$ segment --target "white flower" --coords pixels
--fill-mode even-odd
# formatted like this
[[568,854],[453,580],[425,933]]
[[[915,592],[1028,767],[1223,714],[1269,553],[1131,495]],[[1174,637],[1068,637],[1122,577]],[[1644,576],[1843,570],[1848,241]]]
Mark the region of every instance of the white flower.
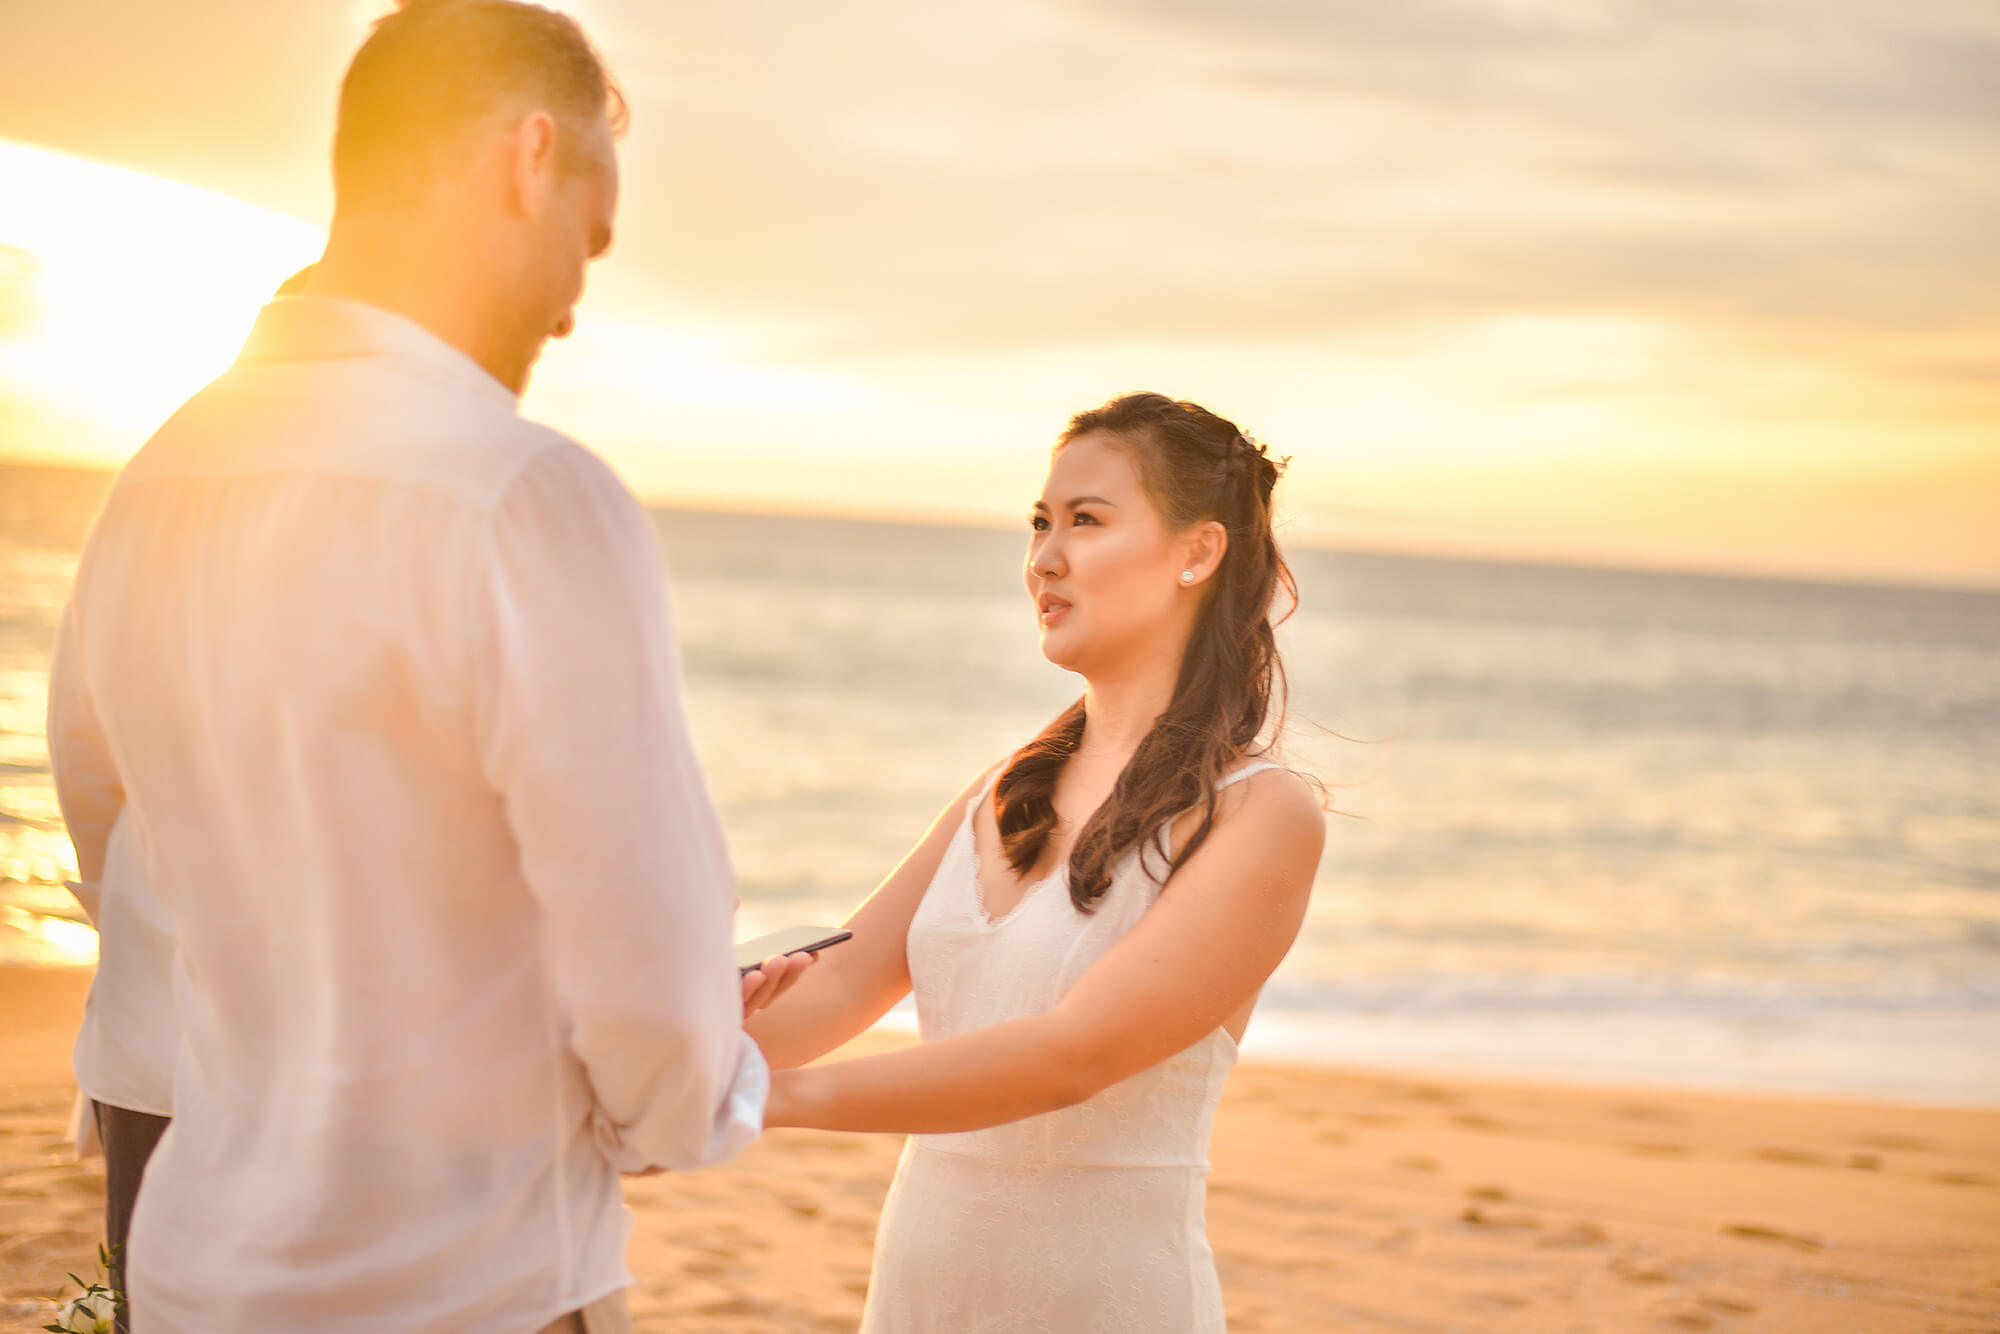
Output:
[[100,1289],[84,1293],[65,1304],[56,1319],[59,1328],[72,1334],[114,1334],[115,1300],[110,1292]]

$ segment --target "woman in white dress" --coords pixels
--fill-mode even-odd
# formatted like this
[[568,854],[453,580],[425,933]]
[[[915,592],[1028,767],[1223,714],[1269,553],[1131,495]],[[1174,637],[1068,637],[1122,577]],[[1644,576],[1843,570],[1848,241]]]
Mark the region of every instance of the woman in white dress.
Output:
[[[1203,1333],[1224,1329],[1223,1305],[1202,1219],[1211,1116],[1259,990],[1294,941],[1325,835],[1322,806],[1305,781],[1264,757],[1283,680],[1271,626],[1274,599],[1293,584],[1272,536],[1271,494],[1280,466],[1230,422],[1190,403],[1136,393],[1078,415],[1060,438],[1033,518],[1025,572],[1047,659],[1083,676],[1084,695],[1031,742],[952,799],[926,836],[848,921],[855,939],[823,955],[786,1002],[748,1021],[775,1069],[766,1124],[912,1135],[883,1211],[863,1329],[869,1334],[976,1334],[980,1331]],[[890,1054],[799,1069],[866,1027],[914,988],[923,1043]]]

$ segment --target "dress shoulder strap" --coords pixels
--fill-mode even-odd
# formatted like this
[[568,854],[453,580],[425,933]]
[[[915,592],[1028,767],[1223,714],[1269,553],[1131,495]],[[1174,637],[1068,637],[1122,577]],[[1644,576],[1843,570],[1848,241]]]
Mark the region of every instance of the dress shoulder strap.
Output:
[[[1218,792],[1242,780],[1262,771],[1286,767],[1274,760],[1261,758],[1251,760],[1219,778],[1214,786]],[[1173,848],[1172,841],[1173,821],[1169,820],[1158,828],[1151,837],[1151,846],[1158,855],[1171,859]]]
[[1217,790],[1221,790],[1257,773],[1285,767],[1274,760],[1266,759],[1253,760],[1222,776],[1215,785]]
[[993,766],[988,777],[982,782],[978,791],[967,802],[965,808],[965,819],[971,820],[974,812],[984,805],[990,804],[999,782],[1007,768],[1007,760],[1002,760]]

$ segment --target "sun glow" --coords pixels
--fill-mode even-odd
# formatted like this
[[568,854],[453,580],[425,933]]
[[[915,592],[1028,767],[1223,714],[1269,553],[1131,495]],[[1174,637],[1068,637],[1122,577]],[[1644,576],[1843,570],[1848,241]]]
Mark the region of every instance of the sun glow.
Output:
[[16,143],[0,141],[0,176],[9,183],[0,206],[0,390],[33,420],[61,421],[65,439],[7,439],[11,451],[102,460],[122,458],[180,401],[231,362],[261,305],[284,276],[319,255],[325,236],[304,222],[194,188]]
[[[228,365],[278,282],[322,252],[324,230],[287,216],[189,186],[0,139],[0,285],[0,455],[95,463],[121,463],[178,404]],[[593,301],[573,339],[551,344],[531,384],[524,410],[621,455],[620,464],[642,476],[672,470],[648,465],[647,454],[728,432],[750,409],[770,436],[794,436],[860,417],[875,406],[874,397],[850,379],[832,373],[763,364],[751,348],[729,345],[714,336],[617,311],[614,277],[611,302]]]
[[[659,261],[622,249],[593,269],[575,337],[548,345],[522,409],[598,449],[643,497],[667,503],[1013,523],[1036,483],[1049,441],[1070,413],[1126,388],[1160,388],[1218,406],[1296,460],[1283,492],[1287,531],[1296,540],[1451,553],[2000,584],[2000,541],[1981,504],[1996,476],[1990,390],[1950,369],[1974,366],[1983,328],[1944,328],[1880,374],[1816,345],[1764,345],[1661,308],[1492,312],[1473,309],[1317,332],[1073,336],[988,342],[868,343],[871,319],[902,314],[903,295],[829,322],[769,320],[752,308],[693,301]],[[0,457],[115,466],[181,402],[229,363],[276,284],[323,249],[319,227],[242,201],[53,151],[0,141]],[[635,213],[620,226],[641,235],[660,220]]]

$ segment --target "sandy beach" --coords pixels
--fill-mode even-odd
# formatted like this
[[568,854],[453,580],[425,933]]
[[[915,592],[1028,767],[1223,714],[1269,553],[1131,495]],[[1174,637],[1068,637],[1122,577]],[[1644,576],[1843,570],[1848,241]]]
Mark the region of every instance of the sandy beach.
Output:
[[[1960,1334],[2000,1330],[2000,1112],[1453,1081],[1248,1064],[1233,1075],[1216,1124],[1209,1217],[1233,1332],[1301,1331],[1532,1331],[1538,1334],[1684,1330]],[[814,1334],[854,1329],[860,1314],[877,1211],[901,1145],[899,1139],[782,1130],[724,1169],[631,1181],[635,1323],[641,1331]],[[37,1329],[66,1272],[91,1266],[102,1213],[100,1170],[74,1161],[63,1134],[72,1095],[67,1055],[89,980],[85,971],[0,968],[0,1328]]]

